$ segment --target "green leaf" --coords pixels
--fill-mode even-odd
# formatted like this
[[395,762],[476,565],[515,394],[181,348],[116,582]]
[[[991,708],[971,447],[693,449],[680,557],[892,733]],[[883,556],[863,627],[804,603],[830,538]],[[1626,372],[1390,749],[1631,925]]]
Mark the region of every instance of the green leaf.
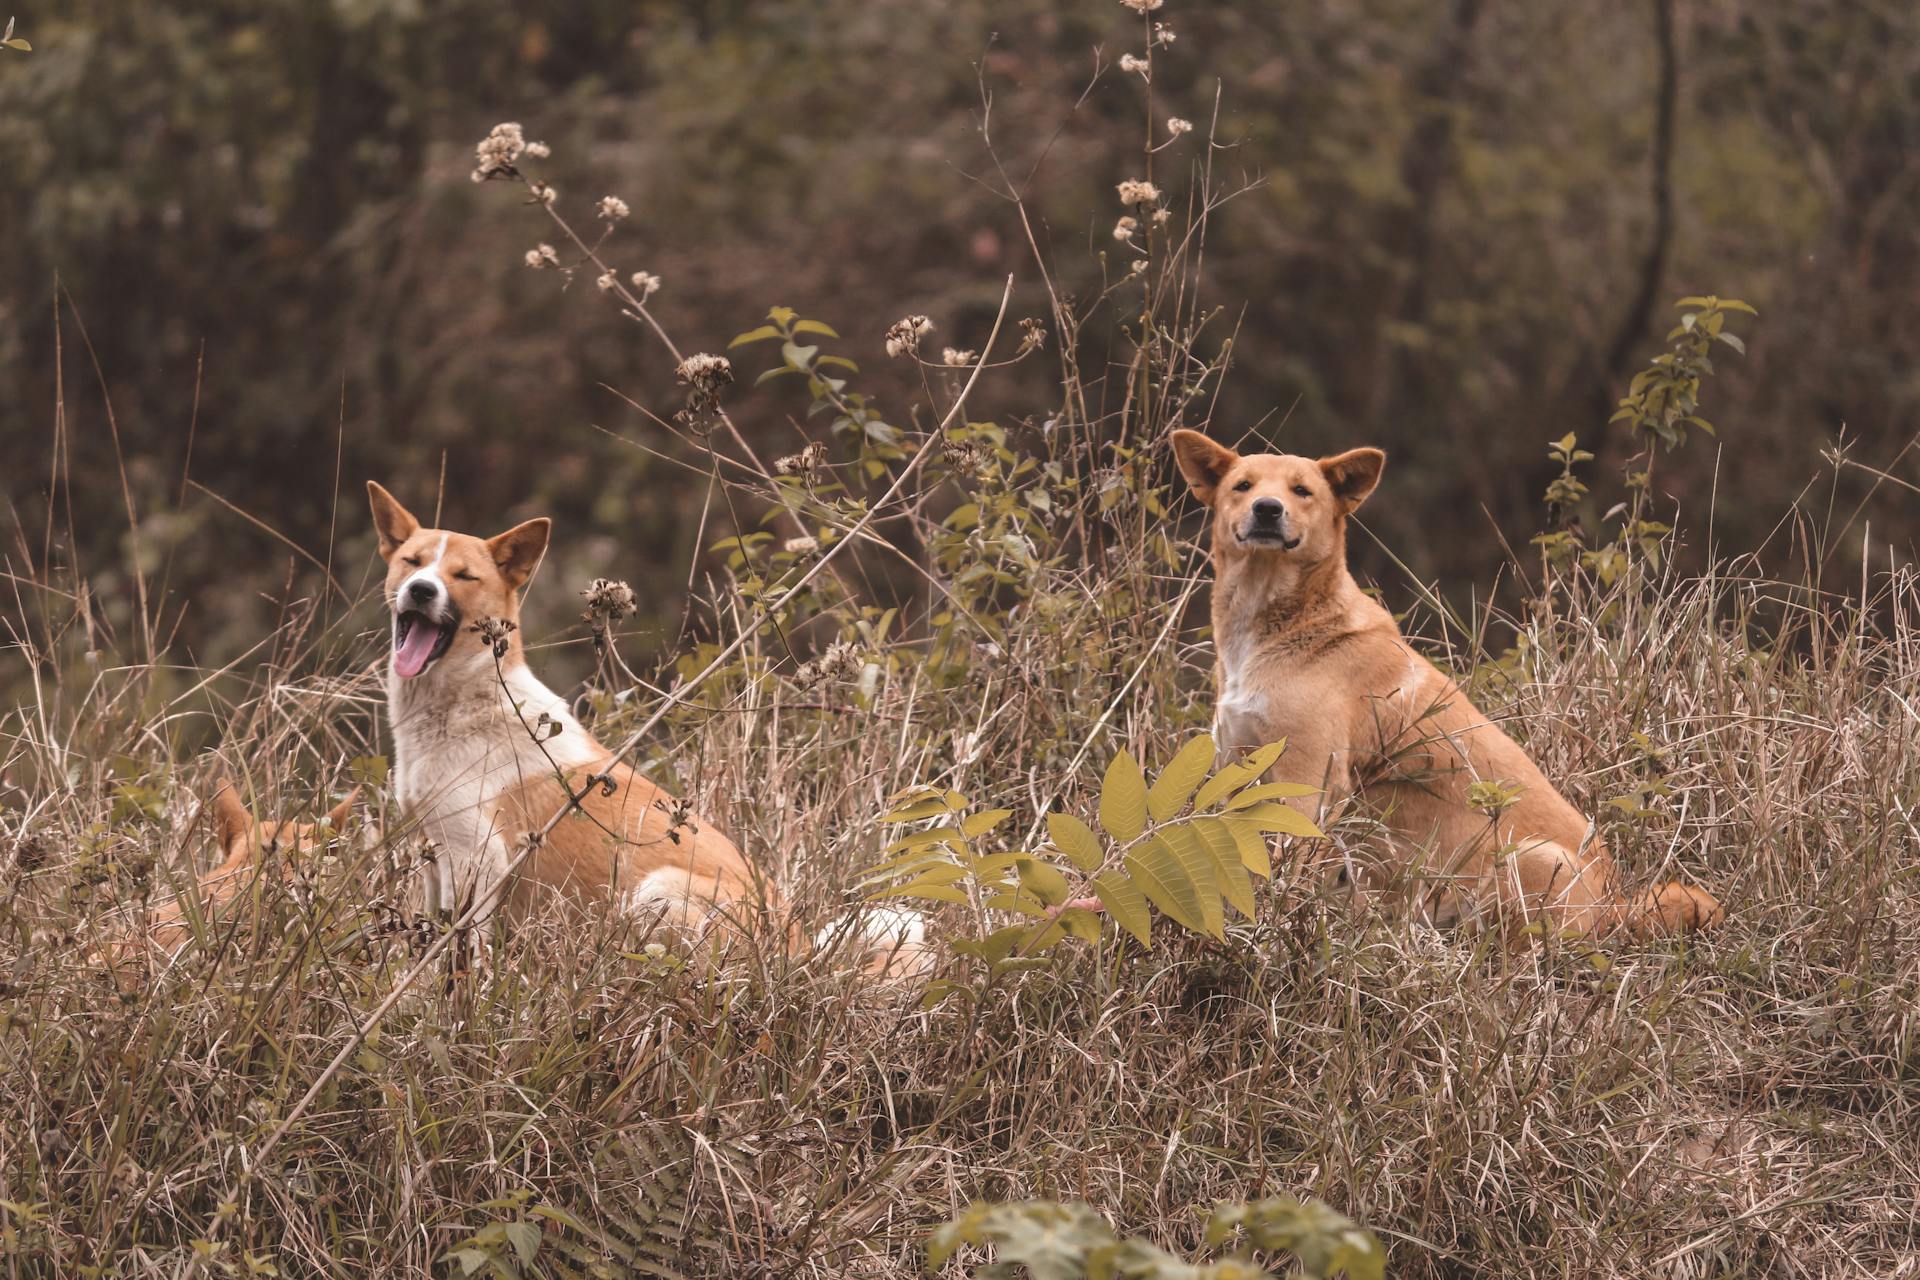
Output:
[[539,1226],[531,1221],[521,1220],[505,1224],[505,1232],[519,1262],[523,1267],[531,1263],[539,1251],[542,1237]]
[[1238,819],[1220,819],[1234,839],[1239,851],[1241,864],[1253,873],[1269,879],[1272,874],[1270,841],[1256,824]]
[[979,812],[966,818],[961,828],[967,838],[977,838],[990,832],[1013,814],[1010,809],[996,809]]
[[908,884],[876,892],[867,896],[870,901],[899,897],[906,897],[938,902],[965,905],[970,901],[966,892],[951,886],[929,885],[916,881]]
[[1210,735],[1203,733],[1191,738],[1181,747],[1150,788],[1147,799],[1148,810],[1154,820],[1162,822],[1169,820],[1182,809],[1212,768],[1216,757],[1216,744]]
[[1070,895],[1070,886],[1068,880],[1058,869],[1043,861],[1030,857],[1021,857],[1015,865],[1022,887],[1033,894],[1048,906],[1056,906],[1066,901]]
[[963,852],[965,845],[962,830],[950,825],[941,825],[906,834],[892,842],[882,850],[883,854],[892,854],[908,850],[921,849],[934,844],[945,844]]
[[784,364],[767,369],[756,377],[754,385],[758,386],[782,375],[795,374],[803,371]]
[[1177,843],[1180,838],[1191,839],[1209,856],[1217,885],[1224,899],[1249,920],[1257,914],[1254,891],[1237,842],[1221,819],[1197,819],[1190,823],[1170,830],[1167,834]]
[[1099,804],[1099,821],[1110,837],[1122,844],[1134,840],[1144,831],[1147,819],[1147,786],[1141,767],[1130,753],[1123,748],[1109,765],[1104,778]]
[[780,331],[772,325],[764,325],[740,334],[733,338],[728,345],[729,349],[742,345],[782,337]]
[[1078,907],[1066,909],[1060,913],[1057,920],[1058,926],[1068,933],[1091,945],[1097,944],[1100,938],[1101,929],[1097,915],[1089,910]]
[[[1156,908],[1192,932],[1211,933],[1218,929],[1219,897],[1204,857],[1197,860],[1198,865],[1188,865],[1165,839],[1155,836],[1128,852],[1124,860],[1132,881]],[[1204,880],[1196,879],[1196,870]]]
[[1302,797],[1319,794],[1319,788],[1300,783],[1276,782],[1250,787],[1233,796],[1224,807],[1229,811],[1240,809],[1268,800]]
[[1208,808],[1223,797],[1256,780],[1269,769],[1285,750],[1285,740],[1256,748],[1239,761],[1222,768],[1202,787],[1194,798],[1193,807],[1197,810]]
[[819,320],[803,319],[793,325],[791,330],[795,333],[816,333],[831,338],[837,339],[841,336],[828,324]]
[[1323,832],[1308,818],[1298,810],[1284,804],[1270,803],[1235,811],[1235,816],[1249,820],[1263,830],[1310,838],[1323,836]]
[[1090,873],[1098,869],[1104,860],[1104,850],[1097,836],[1080,819],[1065,813],[1056,812],[1047,814],[1046,823],[1049,837],[1054,845],[1081,871]]
[[1151,919],[1146,898],[1138,887],[1125,875],[1117,870],[1108,870],[1095,877],[1093,881],[1096,893],[1108,914],[1144,947],[1151,947],[1150,935]]

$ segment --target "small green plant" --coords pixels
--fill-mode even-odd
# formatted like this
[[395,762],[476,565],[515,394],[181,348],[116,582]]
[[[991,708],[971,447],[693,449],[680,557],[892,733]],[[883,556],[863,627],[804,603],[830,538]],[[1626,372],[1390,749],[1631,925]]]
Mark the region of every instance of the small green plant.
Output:
[[1532,538],[1550,569],[1563,569],[1576,560],[1608,588],[1638,563],[1658,566],[1672,527],[1648,516],[1655,445],[1671,451],[1685,445],[1690,428],[1716,434],[1713,425],[1698,413],[1702,379],[1714,372],[1710,357],[1716,342],[1744,354],[1744,342],[1725,328],[1730,314],[1757,315],[1756,309],[1743,301],[1707,295],[1679,299],[1680,321],[1667,335],[1668,348],[1634,377],[1609,422],[1624,424],[1636,446],[1625,463],[1623,481],[1629,497],[1609,510],[1605,519],[1621,522],[1612,538],[1589,549],[1576,510],[1589,494],[1588,485],[1575,474],[1575,466],[1594,459],[1594,454],[1579,447],[1572,432],[1549,444],[1548,457],[1561,467],[1544,494],[1551,529]]
[[[1216,742],[1205,733],[1189,738],[1151,784],[1130,752],[1119,751],[1106,770],[1098,802],[1098,830],[1067,812],[1048,814],[1048,845],[1041,851],[982,852],[976,847],[1013,815],[1005,808],[967,814],[971,802],[958,791],[917,788],[901,794],[883,821],[896,824],[931,823],[894,840],[882,851],[889,856],[868,874],[879,884],[870,898],[900,897],[971,907],[985,930],[983,937],[955,942],[955,949],[983,961],[995,977],[1070,936],[1097,942],[1101,909],[1143,946],[1151,946],[1151,920],[1155,911],[1193,932],[1221,938],[1229,908],[1249,916],[1256,912],[1252,876],[1271,877],[1269,839],[1274,833],[1313,838],[1322,834],[1307,815],[1283,801],[1317,793],[1315,788],[1295,783],[1258,781],[1284,753],[1285,742],[1272,743],[1216,770]],[[1008,913],[1025,918],[1016,923],[991,927]]]
[[1382,1280],[1386,1253],[1374,1234],[1320,1201],[1281,1196],[1253,1202],[1217,1205],[1209,1219],[1204,1237],[1210,1250],[1231,1246],[1230,1256],[1211,1263],[1190,1263],[1139,1238],[1121,1238],[1088,1205],[1041,1201],[975,1205],[934,1233],[928,1247],[929,1266],[937,1270],[963,1246],[992,1247],[997,1260],[974,1273],[981,1277],[1013,1277],[1017,1266],[1032,1280],[1261,1280],[1274,1274],[1255,1260],[1256,1253],[1290,1253],[1303,1280],[1324,1280],[1343,1275],[1352,1280]]
[[3,33],[0,33],[0,48],[23,52],[31,52],[32,46],[26,39],[14,36],[15,18],[9,17]]

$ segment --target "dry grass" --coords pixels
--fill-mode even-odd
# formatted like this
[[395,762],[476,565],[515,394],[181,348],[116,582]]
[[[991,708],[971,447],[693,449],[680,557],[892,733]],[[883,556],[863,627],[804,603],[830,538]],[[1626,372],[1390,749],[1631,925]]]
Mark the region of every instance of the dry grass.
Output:
[[[1189,1251],[1215,1199],[1318,1195],[1382,1235],[1394,1277],[1920,1276],[1920,831],[1920,590],[1907,570],[1838,594],[1729,566],[1701,580],[1632,573],[1609,591],[1565,579],[1520,618],[1488,622],[1523,639],[1519,660],[1496,663],[1456,625],[1434,649],[1599,820],[1633,879],[1694,878],[1729,906],[1726,928],[1694,944],[1552,943],[1519,958],[1310,883],[1276,885],[1222,944],[1164,931],[1154,946],[1060,947],[1043,966],[988,984],[959,956],[946,970],[978,993],[923,1008],[919,989],[866,984],[824,955],[741,941],[719,956],[621,917],[497,933],[470,968],[435,967],[356,1050],[355,1040],[439,927],[403,918],[408,829],[378,792],[330,854],[215,922],[151,981],[118,987],[90,950],[214,858],[195,813],[221,758],[263,817],[307,816],[378,771],[383,739],[378,610],[292,579],[259,584],[286,605],[281,625],[227,669],[207,670],[170,650],[166,582],[118,581],[110,610],[89,603],[93,585],[22,549],[6,686],[23,692],[0,729],[0,1266],[14,1276],[520,1274],[875,1277],[917,1275],[928,1229],[977,1199],[1085,1199],[1120,1228]],[[782,891],[804,933],[841,912],[886,840],[887,797],[912,783],[954,787],[1031,825],[1056,804],[1086,814],[1103,763],[1122,745],[1152,766],[1208,717],[1209,645],[1188,630],[1202,562],[1165,513],[1168,431],[1205,426],[1229,359],[1199,269],[1207,218],[1232,196],[1196,165],[1189,214],[1128,244],[1148,266],[1079,304],[1051,292],[1047,351],[1061,359],[1061,398],[1024,431],[979,430],[959,413],[959,373],[928,364],[921,424],[955,417],[954,432],[841,430],[825,479],[773,476],[716,403],[654,422],[659,449],[698,447],[714,524],[745,530],[769,504],[815,547],[734,559],[679,662],[676,701],[604,651],[579,704],[605,742],[647,725],[634,761],[731,832]],[[585,277],[609,267],[544,204]],[[801,663],[837,639],[856,659],[826,677]],[[587,584],[540,582],[534,616],[551,602]],[[1332,835],[1364,857],[1368,832],[1355,820]],[[624,284],[608,295],[666,340]],[[814,389],[827,423],[859,406]],[[117,610],[124,643],[97,635],[93,619]]]
[[[501,940],[477,971],[438,977],[390,1017],[261,1168],[248,1156],[409,963],[419,940],[387,928],[399,896],[398,838],[360,840],[207,934],[149,986],[122,994],[86,955],[118,910],[205,865],[211,853],[185,799],[210,773],[173,750],[207,702],[194,672],[130,666],[55,685],[6,719],[5,1010],[1,1180],[10,1275],[178,1275],[217,1220],[219,1268],[269,1260],[285,1275],[422,1272],[481,1229],[549,1205],[539,1266],[637,1243],[680,1274],[912,1275],[926,1228],[974,1199],[1037,1196],[1086,1199],[1123,1227],[1191,1247],[1201,1206],[1276,1191],[1324,1196],[1390,1241],[1392,1274],[1906,1276],[1917,1268],[1913,1191],[1920,1166],[1920,932],[1913,805],[1920,794],[1920,595],[1903,575],[1867,606],[1736,578],[1671,583],[1604,627],[1576,610],[1535,619],[1525,674],[1480,673],[1525,740],[1596,811],[1652,769],[1670,789],[1656,819],[1613,823],[1612,840],[1636,877],[1697,876],[1731,906],[1729,926],[1692,947],[1548,948],[1520,961],[1303,888],[1278,892],[1222,946],[1169,935],[1151,954],[1110,944],[996,986],[976,1008],[861,984],[821,957],[742,948],[713,965],[647,952],[645,927],[610,918],[589,931],[534,928]],[[1104,708],[1030,693],[1017,634],[997,672],[941,688],[902,665],[864,708],[780,710],[781,685],[763,681],[683,716],[653,761],[756,850],[808,921],[827,919],[879,844],[884,797],[909,781],[945,782],[1030,814],[1056,763]],[[378,638],[339,625],[263,667],[221,713],[228,758],[267,814],[305,813],[348,786],[347,762],[376,753]],[[1125,618],[1118,650],[1154,667],[1111,717],[1113,738],[1162,760],[1183,731],[1159,700],[1198,675],[1155,638],[1158,618]],[[401,831],[399,816],[375,807],[367,829]],[[1068,805],[1084,807],[1088,769],[1069,781]]]

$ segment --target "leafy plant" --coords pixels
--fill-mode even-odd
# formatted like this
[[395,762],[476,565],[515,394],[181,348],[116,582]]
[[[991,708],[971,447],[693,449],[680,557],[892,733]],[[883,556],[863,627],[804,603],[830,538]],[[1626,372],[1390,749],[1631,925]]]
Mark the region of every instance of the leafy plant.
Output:
[[[880,883],[870,898],[905,898],[970,907],[986,932],[954,944],[956,950],[980,959],[996,977],[1070,936],[1097,942],[1101,910],[1143,946],[1151,946],[1151,923],[1156,912],[1192,932],[1221,938],[1229,910],[1251,917],[1256,910],[1252,878],[1272,876],[1269,841],[1273,833],[1313,838],[1323,834],[1303,812],[1283,802],[1318,793],[1306,784],[1258,781],[1285,752],[1284,741],[1267,745],[1215,770],[1215,740],[1204,732],[1188,739],[1150,785],[1139,763],[1124,749],[1109,762],[1098,799],[1097,828],[1064,811],[1047,815],[1047,843],[1043,850],[982,852],[977,846],[1013,815],[1007,808],[967,813],[971,802],[958,791],[918,788],[902,793],[882,821],[898,824],[930,823],[893,840],[868,877]],[[1013,924],[992,925],[1009,914],[1022,918]]]
[[1249,1203],[1221,1204],[1211,1214],[1204,1237],[1210,1249],[1233,1243],[1231,1256],[1212,1263],[1191,1263],[1138,1238],[1120,1238],[1097,1213],[1084,1204],[1064,1204],[1042,1200],[974,1206],[936,1231],[928,1247],[929,1266],[937,1269],[964,1246],[993,1249],[997,1261],[975,1272],[980,1277],[1012,1277],[1020,1267],[1031,1280],[1259,1280],[1274,1274],[1255,1261],[1255,1251],[1292,1254],[1305,1280],[1325,1280],[1342,1274],[1352,1280],[1380,1280],[1384,1276],[1385,1250],[1371,1232],[1319,1201],[1280,1196]]

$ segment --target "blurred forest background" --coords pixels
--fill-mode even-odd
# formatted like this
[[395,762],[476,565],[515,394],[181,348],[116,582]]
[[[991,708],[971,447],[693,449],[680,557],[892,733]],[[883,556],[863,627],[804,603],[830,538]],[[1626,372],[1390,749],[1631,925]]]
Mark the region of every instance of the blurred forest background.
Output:
[[[655,312],[686,349],[717,351],[779,303],[837,325],[869,391],[904,414],[919,373],[882,355],[881,333],[905,312],[932,315],[939,345],[979,346],[1010,271],[1019,280],[1012,316],[1048,314],[1017,212],[983,181],[982,84],[1002,164],[1029,185],[1040,246],[1062,288],[1085,297],[1113,274],[1114,183],[1140,169],[1141,83],[1110,65],[1138,44],[1138,22],[1111,0],[577,0],[509,5],[458,0],[18,0],[32,54],[0,53],[0,408],[12,572],[75,564],[95,588],[98,626],[126,629],[129,547],[115,432],[150,571],[169,561],[181,644],[204,663],[256,643],[287,588],[312,593],[316,571],[212,495],[244,509],[360,586],[373,565],[360,481],[375,476],[427,513],[444,465],[447,523],[484,532],[535,512],[556,515],[559,581],[533,602],[536,634],[571,618],[586,577],[611,573],[639,587],[663,645],[677,637],[689,567],[718,568],[695,544],[702,485],[605,431],[685,456],[621,396],[667,414],[680,401],[668,355],[579,276],[567,291],[522,258],[553,230],[506,187],[470,183],[474,142],[506,119],[554,148],[541,170],[579,226],[605,193],[632,205],[608,257],[664,279]],[[1154,109],[1217,131],[1216,177],[1246,189],[1213,219],[1205,270],[1238,344],[1213,428],[1308,453],[1377,442],[1394,457],[1368,525],[1413,571],[1454,591],[1483,590],[1540,524],[1546,441],[1572,431],[1599,454],[1595,519],[1618,492],[1605,420],[1631,373],[1657,352],[1679,294],[1717,292],[1756,304],[1750,351],[1707,388],[1720,442],[1659,469],[1696,557],[1719,553],[1760,549],[1793,503],[1870,519],[1877,559],[1910,557],[1920,518],[1911,490],[1822,458],[1833,449],[1913,483],[1920,358],[1920,8],[1901,0],[1646,0],[1610,5],[1473,0],[1334,0],[1305,4],[1171,2],[1161,13],[1179,39],[1159,56]],[[1048,361],[989,380],[969,416],[1037,425],[1060,395]],[[799,442],[805,398],[779,383],[730,395],[734,415],[769,454]],[[1155,177],[1177,192],[1200,147],[1164,153]],[[1857,575],[1862,548],[1857,524],[1833,564]],[[1763,564],[1801,554],[1775,535]],[[71,486],[52,486],[56,452],[71,465]]]

